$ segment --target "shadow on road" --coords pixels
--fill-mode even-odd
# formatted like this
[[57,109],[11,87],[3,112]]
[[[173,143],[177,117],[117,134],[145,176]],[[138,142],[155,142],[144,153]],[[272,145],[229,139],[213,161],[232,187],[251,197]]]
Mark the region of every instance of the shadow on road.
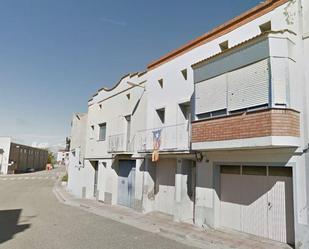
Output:
[[0,210],[0,244],[1,244],[13,238],[15,234],[17,234],[24,231],[30,227],[30,224],[22,224],[20,225],[18,224],[22,209],[15,209],[13,210]]

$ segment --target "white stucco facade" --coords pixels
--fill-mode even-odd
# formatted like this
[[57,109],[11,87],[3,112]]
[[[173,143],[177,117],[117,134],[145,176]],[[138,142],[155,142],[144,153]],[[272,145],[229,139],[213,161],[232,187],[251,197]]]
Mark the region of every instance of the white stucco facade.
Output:
[[86,142],[87,113],[78,113],[73,115],[71,123],[71,139],[69,155],[68,175],[69,175],[67,186],[68,191],[77,196],[82,198],[82,189],[86,180],[84,170],[85,167],[84,162]]
[[[309,5],[306,1],[296,0],[292,1],[274,0],[262,4],[260,9],[252,11],[242,17],[245,21],[235,21],[211,33],[198,45],[189,45],[179,52],[175,52],[156,63],[150,64],[146,73],[125,75],[113,89],[101,89],[89,100],[85,134],[77,133],[86,140],[77,142],[75,149],[81,144],[85,143],[84,164],[68,174],[74,184],[73,193],[80,197],[93,198],[114,205],[124,205],[143,212],[159,211],[171,215],[176,221],[193,223],[199,226],[218,228],[224,226],[222,218],[226,211],[222,210],[222,186],[223,178],[220,167],[238,165],[241,170],[245,167],[263,169],[267,170],[267,177],[271,178],[270,171],[291,169],[292,193],[293,210],[287,211],[287,217],[293,220],[293,225],[288,227],[279,235],[268,227],[269,234],[261,234],[250,227],[244,231],[288,243],[294,244],[296,248],[304,249],[309,246],[308,180],[309,174],[308,166],[309,162],[308,148],[309,140],[309,63],[307,58],[309,54]],[[266,101],[265,105],[257,106],[263,110],[281,109],[293,110],[299,118],[298,135],[285,134],[221,140],[208,140],[191,143],[192,127],[191,122],[212,120],[215,109],[207,113],[199,113],[200,109],[210,109],[201,93],[207,88],[197,88],[195,84],[207,81],[222,75],[227,77],[236,71],[264,61],[267,68],[266,94],[257,90],[246,93],[253,97],[262,95],[257,101]],[[155,147],[153,136],[158,130],[161,136],[158,161],[152,162],[152,153]],[[246,114],[252,109],[242,110],[241,104],[237,103],[224,109],[226,118],[240,110]],[[263,31],[261,25],[271,23],[270,30]],[[213,88],[218,97],[226,93],[216,89],[216,84]],[[228,47],[226,50],[219,46],[228,40]],[[127,196],[123,196],[125,188],[129,188]],[[252,202],[242,209],[251,207]],[[226,105],[230,104],[227,97]],[[289,127],[283,127],[284,132]]]

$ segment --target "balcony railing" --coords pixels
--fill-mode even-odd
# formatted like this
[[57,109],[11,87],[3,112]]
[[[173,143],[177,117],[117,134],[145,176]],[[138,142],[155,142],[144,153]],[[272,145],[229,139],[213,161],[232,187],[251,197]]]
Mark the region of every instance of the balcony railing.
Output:
[[154,147],[154,132],[160,131],[160,146],[159,151],[185,151],[189,149],[190,141],[189,137],[190,131],[189,123],[184,123],[168,126],[164,126],[156,128],[143,130],[138,132],[136,142],[136,148],[138,152],[149,152],[153,151]]
[[122,133],[124,134],[110,135],[108,141],[108,152],[112,153],[121,152],[133,152],[134,150],[134,137],[129,140],[126,133]]

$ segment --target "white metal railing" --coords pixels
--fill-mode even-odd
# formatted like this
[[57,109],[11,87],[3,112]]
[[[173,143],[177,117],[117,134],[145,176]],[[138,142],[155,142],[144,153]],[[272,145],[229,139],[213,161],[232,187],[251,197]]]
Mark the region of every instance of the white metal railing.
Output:
[[108,141],[108,152],[133,152],[134,150],[134,136],[133,138],[129,140],[126,133],[122,133],[122,134],[113,135],[109,136]]
[[139,152],[148,152],[154,150],[154,137],[153,133],[156,131],[161,130],[160,147],[160,151],[184,151],[189,150],[190,146],[190,139],[189,141],[190,133],[190,129],[188,121],[187,123],[177,124],[175,125],[165,126],[139,131],[135,140],[138,153]]
[[108,152],[124,152],[125,150],[125,134],[116,134],[118,135],[113,135],[109,136],[108,143]]

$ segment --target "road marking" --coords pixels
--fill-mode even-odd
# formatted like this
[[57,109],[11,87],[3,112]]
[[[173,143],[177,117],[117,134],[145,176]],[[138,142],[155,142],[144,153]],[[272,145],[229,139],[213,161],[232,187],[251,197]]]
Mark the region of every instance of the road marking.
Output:
[[58,178],[57,177],[55,174],[48,175],[48,176],[45,174],[40,174],[42,175],[30,176],[21,176],[11,177],[13,176],[5,177],[0,177],[0,181],[4,181],[8,180],[12,181],[17,180],[34,180],[38,179],[45,180],[43,179],[47,180],[50,179],[54,180]]

